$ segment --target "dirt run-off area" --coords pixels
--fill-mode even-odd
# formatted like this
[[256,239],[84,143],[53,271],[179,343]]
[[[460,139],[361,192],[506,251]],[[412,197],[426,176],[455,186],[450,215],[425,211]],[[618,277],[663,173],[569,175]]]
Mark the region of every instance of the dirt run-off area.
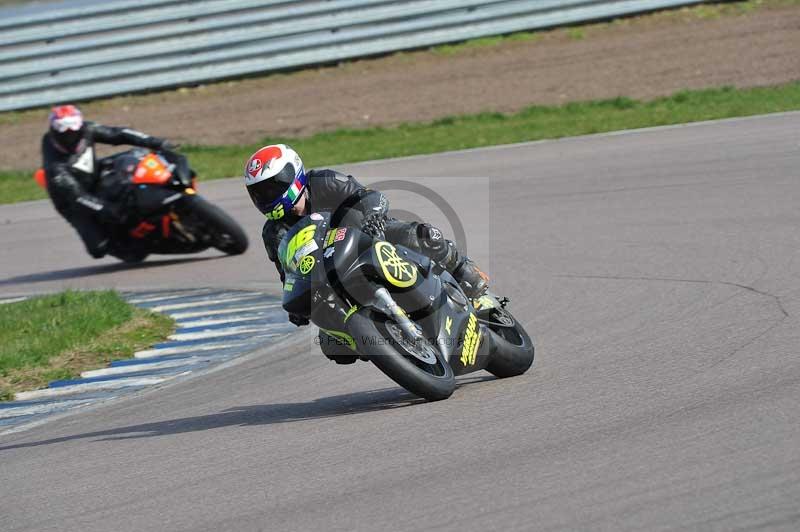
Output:
[[[89,119],[108,124],[130,126],[184,143],[203,144],[252,143],[273,135],[302,136],[343,127],[363,127],[429,120],[451,115],[489,111],[512,112],[531,105],[626,96],[644,100],[681,90],[729,85],[739,87],[766,86],[800,79],[800,2],[767,2],[755,8],[709,17],[697,11],[718,9],[705,6],[653,14],[604,23],[537,33],[530,39],[509,39],[493,45],[462,47],[455,51],[439,50],[403,53],[296,72],[145,95],[115,98],[84,104],[83,109]],[[39,142],[46,125],[46,109],[0,115],[0,169],[31,169],[39,165]]]

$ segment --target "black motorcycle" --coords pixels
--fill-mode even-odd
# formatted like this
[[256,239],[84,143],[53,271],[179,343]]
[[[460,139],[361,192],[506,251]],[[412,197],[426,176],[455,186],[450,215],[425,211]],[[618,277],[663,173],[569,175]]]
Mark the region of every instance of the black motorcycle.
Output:
[[330,339],[353,356],[373,363],[390,378],[410,392],[431,401],[446,399],[455,390],[455,376],[484,369],[500,378],[520,375],[530,367],[534,358],[534,347],[528,334],[506,309],[507,299],[488,294],[476,300],[470,300],[453,277],[430,259],[409,249],[373,237],[355,228],[331,226],[329,213],[314,213],[302,219],[285,235],[279,247],[279,257],[286,274],[282,306],[287,312],[307,317],[321,329],[321,340]]
[[[95,194],[107,201],[121,206],[127,218],[124,224],[110,228],[112,238],[109,254],[129,263],[141,262],[150,254],[188,254],[197,253],[213,247],[229,255],[243,254],[248,246],[248,239],[242,227],[221,209],[196,194],[196,175],[183,155],[168,151],[151,151],[140,149],[133,149],[99,160],[100,175],[99,188]],[[44,179],[41,169],[34,178],[43,185]]]

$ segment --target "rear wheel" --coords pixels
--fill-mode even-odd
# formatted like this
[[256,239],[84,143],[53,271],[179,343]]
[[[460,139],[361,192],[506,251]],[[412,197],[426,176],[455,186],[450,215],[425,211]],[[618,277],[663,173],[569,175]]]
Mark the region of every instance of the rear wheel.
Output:
[[513,377],[525,373],[531,366],[534,360],[534,345],[529,335],[510,313],[503,309],[497,308],[491,310],[488,315],[482,316],[482,324],[492,336],[493,348],[490,362],[485,369],[499,378]]
[[241,226],[223,210],[198,196],[192,196],[191,206],[194,216],[202,223],[210,237],[210,244],[217,249],[230,255],[236,255],[244,253],[248,247],[248,239]]
[[398,325],[393,321],[376,316],[376,322],[362,316],[358,316],[358,321],[351,326],[357,327],[364,353],[369,357],[370,361],[392,380],[410,392],[429,401],[436,401],[448,398],[455,390],[455,378],[452,369],[438,349],[422,338],[415,342],[407,338]]

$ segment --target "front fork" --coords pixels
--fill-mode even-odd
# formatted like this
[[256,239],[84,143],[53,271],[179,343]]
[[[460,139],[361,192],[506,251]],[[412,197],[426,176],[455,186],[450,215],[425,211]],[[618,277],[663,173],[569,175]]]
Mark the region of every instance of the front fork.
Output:
[[406,313],[394,300],[388,291],[385,287],[379,287],[375,293],[375,307],[388,316],[392,317],[407,337],[413,341],[424,341],[421,329],[413,321],[409,319]]

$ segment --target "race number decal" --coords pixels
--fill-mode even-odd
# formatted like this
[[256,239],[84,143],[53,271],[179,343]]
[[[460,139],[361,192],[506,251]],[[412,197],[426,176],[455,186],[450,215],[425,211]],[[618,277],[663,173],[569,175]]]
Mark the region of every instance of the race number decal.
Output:
[[417,281],[417,270],[416,266],[406,261],[399,256],[394,246],[388,242],[380,241],[375,244],[375,252],[385,278],[393,285],[402,288],[406,288],[411,286]]
[[[289,241],[282,257],[281,261],[285,268],[292,271],[297,268],[299,260],[302,260],[302,256],[315,250],[317,247],[302,249],[314,241],[314,236],[317,226],[315,225],[309,225],[301,230]],[[302,253],[298,254],[299,251],[303,251]]]

